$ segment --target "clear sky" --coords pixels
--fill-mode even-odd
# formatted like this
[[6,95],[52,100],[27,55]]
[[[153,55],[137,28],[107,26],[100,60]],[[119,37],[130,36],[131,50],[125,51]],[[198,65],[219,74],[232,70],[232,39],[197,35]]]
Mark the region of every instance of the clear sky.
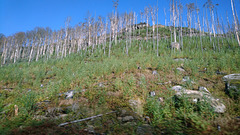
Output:
[[[88,11],[94,16],[100,16],[106,17],[109,12],[113,11],[113,4],[112,0],[0,0],[0,32],[7,36],[12,35],[17,32],[32,30],[36,27],[49,27],[54,30],[57,30],[64,27],[64,22],[66,18],[70,16],[72,19],[70,25],[73,26],[79,22],[83,22],[86,16]],[[119,4],[118,9],[119,13],[123,13],[126,11],[134,11],[139,13],[139,11],[144,9],[145,6],[156,5],[157,0],[119,0]],[[226,18],[226,12],[228,12],[229,18],[232,19],[230,0],[212,0],[214,4],[218,3],[217,10],[219,14]],[[165,17],[164,12],[164,7],[166,10],[169,17],[169,0],[159,0],[159,17],[160,23],[164,24]],[[201,11],[203,4],[208,0],[180,0],[183,5],[192,2],[197,3]],[[239,0],[235,0],[238,14],[239,15],[240,4]]]

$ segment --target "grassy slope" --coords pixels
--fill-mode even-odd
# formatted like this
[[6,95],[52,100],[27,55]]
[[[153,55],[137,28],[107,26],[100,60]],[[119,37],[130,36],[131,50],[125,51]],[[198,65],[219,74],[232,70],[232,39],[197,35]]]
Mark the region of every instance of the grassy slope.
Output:
[[[219,70],[228,74],[235,73],[240,71],[240,52],[239,48],[229,49],[222,47],[221,51],[213,51],[209,42],[202,42],[206,50],[202,53],[199,44],[196,50],[196,43],[191,39],[186,38],[184,42],[184,51],[177,52],[173,52],[166,46],[170,43],[163,41],[160,42],[160,54],[159,58],[151,48],[146,49],[146,44],[139,54],[138,47],[139,42],[135,41],[130,49],[129,58],[123,53],[125,41],[113,47],[111,58],[104,56],[101,51],[97,50],[95,54],[90,56],[85,56],[82,54],[73,54],[61,60],[57,59],[53,59],[46,61],[41,60],[30,64],[23,62],[8,65],[0,68],[0,111],[1,112],[0,129],[3,134],[8,133],[22,125],[25,127],[35,125],[36,121],[31,120],[36,112],[36,103],[46,100],[50,100],[52,106],[58,106],[61,100],[57,97],[59,93],[71,90],[80,91],[75,95],[74,100],[81,99],[87,99],[84,105],[96,110],[91,114],[86,113],[86,117],[128,106],[128,99],[140,99],[145,105],[145,109],[144,114],[150,116],[152,120],[152,125],[160,128],[157,129],[164,130],[168,133],[177,133],[182,130],[185,133],[192,133],[196,131],[203,133],[217,132],[215,126],[218,124],[222,126],[222,133],[235,133],[239,131],[239,125],[235,124],[230,130],[227,124],[232,123],[232,118],[240,115],[239,104],[239,100],[234,100],[228,97],[224,92],[224,85],[221,79],[223,75],[216,75],[215,71]],[[174,94],[169,88],[175,84],[181,84],[190,89],[197,89],[198,86],[205,86],[216,97],[221,98],[227,107],[227,112],[221,115],[215,114],[207,109],[202,109],[200,113],[197,113],[192,110],[185,107],[179,109],[174,106],[171,100],[166,100],[164,105],[159,105],[156,101],[148,97],[148,92],[155,91],[158,97],[163,97],[167,99]],[[196,85],[186,84],[182,84],[181,80],[184,76],[188,76],[196,82]],[[175,62],[173,58],[187,58],[192,60],[184,62]],[[187,72],[181,73],[174,69],[182,65]],[[19,106],[19,115],[14,117],[14,105]],[[119,126],[115,131],[122,132],[128,132],[127,129],[122,129]],[[59,130],[65,133],[62,129],[57,127],[53,124],[51,129]],[[151,70],[157,69],[158,75],[153,75]],[[157,83],[162,83],[171,81],[171,84],[161,85]],[[98,87],[99,83],[104,83],[105,87],[101,88]],[[208,68],[205,73],[200,73],[204,68]],[[83,88],[88,90],[85,92],[80,92]],[[78,118],[70,118],[65,121],[77,119]],[[117,94],[113,97],[110,92]],[[235,43],[230,46],[237,46]],[[6,88],[12,88],[7,91]],[[50,132],[57,133],[54,130]],[[137,66],[141,67],[140,71]],[[59,123],[64,121],[56,121]],[[29,88],[32,91],[28,92]],[[70,128],[69,130],[75,131]]]

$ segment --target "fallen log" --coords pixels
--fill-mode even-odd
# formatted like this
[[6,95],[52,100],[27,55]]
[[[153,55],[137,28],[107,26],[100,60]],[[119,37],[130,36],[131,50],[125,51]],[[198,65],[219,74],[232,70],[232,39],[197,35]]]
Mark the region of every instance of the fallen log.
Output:
[[118,111],[113,111],[108,113],[102,114],[101,114],[93,116],[86,118],[78,120],[70,121],[71,122],[62,123],[58,125],[59,127],[64,126],[70,124],[84,121],[92,119],[103,116],[103,115],[112,114],[110,113],[115,113]]

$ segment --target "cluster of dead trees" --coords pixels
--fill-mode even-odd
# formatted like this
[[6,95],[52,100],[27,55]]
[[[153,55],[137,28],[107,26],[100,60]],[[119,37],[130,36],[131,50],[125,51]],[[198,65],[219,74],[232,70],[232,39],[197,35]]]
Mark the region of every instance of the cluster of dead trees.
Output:
[[[121,14],[117,12],[118,1],[113,1],[115,10],[105,18],[100,16],[98,17],[92,16],[89,12],[84,21],[72,27],[69,25],[72,18],[67,18],[65,22],[65,27],[57,31],[53,31],[49,28],[42,28],[38,27],[31,31],[25,32],[19,32],[11,36],[5,37],[4,35],[0,35],[0,45],[1,65],[8,63],[14,63],[18,61],[29,61],[27,62],[37,61],[42,58],[46,59],[53,58],[64,58],[72,53],[93,54],[97,49],[102,50],[104,55],[110,56],[112,46],[120,45],[124,45],[124,50],[127,56],[133,40],[138,39],[136,33],[140,33],[140,29],[145,29],[145,37],[141,39],[147,42],[152,42],[152,47],[150,47],[156,51],[157,57],[159,50],[159,40],[161,40],[159,28],[163,26],[159,24],[159,11],[158,6],[149,6],[144,8],[144,11],[140,11],[140,13],[132,12]],[[202,14],[200,17],[200,10],[195,3],[188,3],[185,7],[179,2],[171,0],[170,5],[170,20],[167,25],[167,18],[165,12],[165,26],[169,25],[172,27],[168,27],[171,32],[171,43],[180,43],[181,48],[183,48],[183,27],[187,27],[189,30],[189,37],[196,36],[200,36],[201,47],[202,49],[202,36],[207,32],[213,45],[213,48],[216,48],[216,44],[215,40],[219,34],[220,35],[231,38],[234,32],[234,39],[237,39],[240,47],[239,36],[239,22],[234,2],[235,1],[231,0],[232,11],[234,19],[233,24],[228,23],[228,26],[224,25],[223,18],[218,16],[216,8],[217,4],[214,5],[211,0],[208,0],[203,6]],[[183,13],[184,9],[187,9],[187,20],[183,21]],[[139,52],[143,46],[139,43]],[[192,30],[196,29],[200,32],[196,33]],[[123,40],[125,44],[118,44]]]

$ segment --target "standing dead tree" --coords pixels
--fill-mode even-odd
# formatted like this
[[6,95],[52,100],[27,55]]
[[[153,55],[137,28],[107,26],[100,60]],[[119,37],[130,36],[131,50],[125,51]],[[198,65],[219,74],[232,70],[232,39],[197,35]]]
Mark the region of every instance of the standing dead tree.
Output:
[[[213,3],[212,4],[212,0],[208,0],[203,6],[208,8],[209,10],[209,12],[211,16],[211,21],[212,27],[210,31],[210,41],[212,41],[211,38],[211,33],[213,32],[214,41],[216,36],[214,21],[214,14],[213,10],[215,7]],[[215,48],[215,43],[213,40],[213,48],[215,51],[216,46]]]
[[151,17],[152,21],[151,19],[152,23],[152,29],[153,33],[152,34],[153,46],[153,50],[155,50],[154,35],[155,37],[155,28],[156,18],[156,14],[157,10],[156,7],[151,7],[150,5],[149,10],[150,8]]
[[[148,33],[149,19],[149,8],[147,7],[145,7],[144,12],[145,18],[147,23],[146,32],[146,42],[148,42]],[[147,43],[147,47],[148,49],[148,45]]]
[[193,11],[197,8],[195,8],[195,4],[193,3],[188,4],[186,5],[188,10],[188,16],[187,14],[188,20],[188,26],[190,37],[192,37],[192,15]]
[[235,33],[239,47],[240,47],[240,42],[238,32],[238,22],[237,24],[238,20],[236,16],[237,13],[235,13],[234,8],[234,2],[235,1],[231,0],[231,4],[232,12],[234,20],[234,24],[235,28],[234,26],[235,32]]
[[113,6],[115,10],[114,16],[113,31],[113,38],[115,41],[115,46],[117,44],[117,40],[118,30],[118,17],[117,13],[118,15],[117,10],[119,0],[113,0]]

